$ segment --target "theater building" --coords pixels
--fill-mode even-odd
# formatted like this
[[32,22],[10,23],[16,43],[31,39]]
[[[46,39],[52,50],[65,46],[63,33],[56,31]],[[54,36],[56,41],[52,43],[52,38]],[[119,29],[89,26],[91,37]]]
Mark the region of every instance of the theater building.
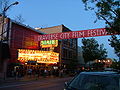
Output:
[[[30,27],[12,20],[11,21],[8,17],[5,21],[4,26],[4,33],[2,37],[0,38],[3,38],[2,43],[4,43],[8,44],[10,53],[10,57],[7,64],[8,64],[8,67],[10,70],[9,66],[13,66],[21,65],[26,67],[27,68],[33,67],[46,68],[55,68],[53,69],[65,68],[70,65],[71,62],[74,61],[76,62],[77,58],[77,39],[73,39],[55,40],[37,41],[34,40],[35,36],[46,34],[55,33],[66,32],[70,31],[68,32],[72,31],[63,25],[56,26],[52,27],[36,29]],[[0,29],[1,33],[3,33],[2,28]],[[11,68],[15,69],[13,67]]]
[[[58,53],[51,51],[45,50],[47,49],[42,50],[41,47],[45,47],[45,45],[41,45],[39,44],[43,44],[38,41],[34,41],[34,37],[37,35],[41,35],[46,34],[42,32],[30,27],[14,21],[7,18],[8,19],[5,19],[4,31],[2,31],[2,27],[0,30],[2,34],[4,32],[3,36],[0,38],[4,38],[2,39],[2,43],[5,43],[9,45],[10,56],[8,62],[9,63],[6,62],[7,65],[8,64],[8,67],[10,70],[9,65],[11,68],[11,65],[14,66],[20,65],[27,66],[27,68],[32,67],[30,66],[37,67],[45,67],[47,63],[48,64],[57,64],[59,61],[59,53]],[[53,41],[52,40],[51,46],[53,47],[57,47],[58,43],[57,44],[57,40]],[[1,54],[2,56],[4,51],[2,49]],[[0,61],[2,61],[1,59]],[[5,53],[4,54],[5,56]],[[13,70],[13,67],[12,68]]]
[[[78,48],[78,43],[77,38],[75,39],[67,39],[59,40],[58,43],[59,43],[58,46],[59,47],[57,47],[52,51],[60,53],[59,54],[59,62],[61,66],[61,68],[70,68],[71,67],[72,69],[72,65],[76,65],[77,63],[78,57],[77,59],[78,55],[78,52],[77,54]],[[36,29],[41,31],[47,34],[58,33],[67,32],[71,32],[71,30],[65,26],[63,25],[59,25],[57,26],[50,27],[44,28],[36,28]],[[49,50],[51,48],[45,48]]]

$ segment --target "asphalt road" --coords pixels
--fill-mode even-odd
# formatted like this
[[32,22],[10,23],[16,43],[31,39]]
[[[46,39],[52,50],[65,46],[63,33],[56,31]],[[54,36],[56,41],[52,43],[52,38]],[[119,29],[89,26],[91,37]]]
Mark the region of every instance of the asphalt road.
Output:
[[20,82],[12,83],[8,83],[1,85],[0,86],[0,90],[63,90],[64,88],[64,82],[69,80],[72,78],[70,77],[66,78],[53,78],[51,79],[47,78],[43,80],[32,81],[28,82]]

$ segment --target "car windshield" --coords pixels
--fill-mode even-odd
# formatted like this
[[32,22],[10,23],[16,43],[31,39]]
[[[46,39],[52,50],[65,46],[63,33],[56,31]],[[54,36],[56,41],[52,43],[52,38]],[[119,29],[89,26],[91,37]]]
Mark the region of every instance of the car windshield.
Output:
[[106,76],[96,75],[79,74],[76,78],[74,78],[70,84],[69,82],[69,88],[73,88],[79,90],[120,90],[119,88],[120,84],[120,76],[110,76],[112,75],[108,76],[110,75]]

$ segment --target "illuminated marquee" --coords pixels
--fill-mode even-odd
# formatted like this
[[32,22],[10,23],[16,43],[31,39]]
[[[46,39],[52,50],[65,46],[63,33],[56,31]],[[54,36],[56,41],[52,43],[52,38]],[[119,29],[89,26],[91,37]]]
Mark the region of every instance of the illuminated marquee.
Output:
[[93,29],[87,30],[76,31],[66,32],[60,33],[46,34],[42,35],[34,36],[34,41],[38,41],[49,40],[54,40],[67,39],[79,38],[88,37],[104,36],[109,35],[113,35],[109,33],[108,33],[105,28],[101,28],[97,29]]
[[18,49],[18,60],[20,60],[22,62],[33,61],[37,61],[39,63],[55,63],[59,62],[59,53],[57,53],[50,51],[46,51],[32,50]]
[[53,47],[57,47],[58,45],[58,40],[43,40],[45,41],[40,41],[40,45],[42,48]]

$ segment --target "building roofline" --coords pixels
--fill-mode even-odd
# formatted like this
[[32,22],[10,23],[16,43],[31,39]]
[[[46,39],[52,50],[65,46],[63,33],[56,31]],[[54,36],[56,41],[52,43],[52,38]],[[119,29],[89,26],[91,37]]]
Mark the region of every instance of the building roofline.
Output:
[[[41,29],[51,28],[61,26],[67,28],[65,25],[61,24],[62,25],[53,26],[42,28],[41,26]],[[38,28],[39,28],[39,27],[38,26]]]
[[21,23],[14,20],[10,19],[12,23],[13,22],[14,23],[22,26],[32,30],[33,31],[37,32],[41,34],[47,34],[39,30],[37,30],[31,27]]
[[58,25],[56,26],[52,26],[43,28],[41,27],[36,27],[40,29],[44,29],[51,28],[60,26],[62,25]]
[[61,28],[65,28],[69,30],[69,31],[73,31],[64,25],[62,23],[61,25],[54,26],[43,28],[39,28],[39,27],[35,29],[40,30],[42,30],[50,28],[59,27],[60,26]]

